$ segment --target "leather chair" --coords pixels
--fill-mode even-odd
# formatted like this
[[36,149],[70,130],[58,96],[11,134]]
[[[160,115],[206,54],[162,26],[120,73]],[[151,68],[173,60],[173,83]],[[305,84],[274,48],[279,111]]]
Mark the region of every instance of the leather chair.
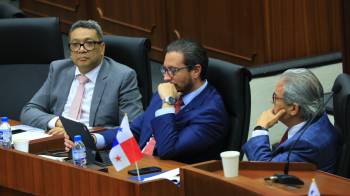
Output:
[[148,57],[148,53],[150,49],[151,45],[150,40],[146,38],[134,37],[130,37],[110,35],[104,36],[104,41],[106,45],[105,55],[113,59],[118,62],[126,65],[130,67],[136,71],[137,75],[139,89],[141,93],[142,97],[142,102],[145,110],[148,105],[152,95],[152,83],[149,58]]
[[339,92],[335,92],[333,99],[333,105],[334,113],[335,127],[338,133],[339,137],[339,147],[338,151],[339,153],[337,163],[337,174],[345,177],[350,178],[350,118],[349,120],[350,114],[350,75],[346,74],[340,74],[336,79],[332,90],[340,88]]
[[11,3],[6,3],[0,2],[0,19],[5,18],[22,18],[27,16],[19,9],[13,5],[9,4]]
[[210,58],[207,73],[207,78],[209,83],[213,84],[221,95],[223,99],[225,106],[229,116],[228,120],[229,134],[225,150],[231,150],[240,151],[242,145],[246,142],[249,130],[250,115],[251,107],[250,83],[251,75],[249,71],[245,68],[241,66],[227,62],[216,59]]
[[0,19],[0,35],[2,39],[0,46],[0,52],[1,56],[0,61],[0,86],[2,93],[0,93],[0,116],[7,116],[12,119],[19,120],[20,113],[22,108],[42,85],[47,77],[50,61],[64,58],[62,39],[59,27],[59,19],[50,17],[52,18],[24,18]]

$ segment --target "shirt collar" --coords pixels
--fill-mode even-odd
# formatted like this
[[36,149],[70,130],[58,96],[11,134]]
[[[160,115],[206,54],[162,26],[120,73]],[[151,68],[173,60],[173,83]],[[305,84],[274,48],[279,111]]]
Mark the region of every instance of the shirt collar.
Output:
[[185,106],[186,105],[189,103],[198,95],[205,89],[208,83],[206,79],[204,83],[201,87],[200,87],[194,91],[183,96],[183,100]]
[[[102,65],[102,61],[99,65],[84,75],[89,79],[90,82],[96,83],[97,77]],[[77,67],[76,65],[75,72],[75,78],[79,75],[81,75],[81,73]]]
[[288,130],[288,139],[292,137],[305,125],[306,121],[300,123],[296,125],[295,125]]

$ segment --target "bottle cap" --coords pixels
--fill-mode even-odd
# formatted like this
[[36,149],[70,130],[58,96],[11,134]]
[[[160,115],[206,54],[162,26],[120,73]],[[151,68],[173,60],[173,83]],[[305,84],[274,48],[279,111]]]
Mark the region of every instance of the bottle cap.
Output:
[[81,135],[75,135],[74,138],[75,143],[76,142],[81,141]]
[[8,122],[8,117],[1,117],[1,121],[4,122]]

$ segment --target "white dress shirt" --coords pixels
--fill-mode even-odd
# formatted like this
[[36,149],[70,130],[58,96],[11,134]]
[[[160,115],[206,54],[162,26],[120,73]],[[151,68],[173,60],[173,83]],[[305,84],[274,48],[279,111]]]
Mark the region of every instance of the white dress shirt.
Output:
[[[85,84],[84,88],[84,92],[81,109],[81,115],[79,121],[87,126],[89,126],[89,120],[91,104],[92,98],[97,77],[99,72],[101,68],[102,63],[96,67],[92,70],[85,74],[85,76],[90,80]],[[69,114],[70,108],[74,98],[79,85],[79,80],[78,82],[77,76],[81,74],[76,65],[75,67],[75,76],[70,89],[66,104],[65,103],[64,109],[62,115],[64,117],[70,118]],[[57,116],[50,120],[47,126],[51,129],[55,127],[56,121],[57,121],[59,117]]]

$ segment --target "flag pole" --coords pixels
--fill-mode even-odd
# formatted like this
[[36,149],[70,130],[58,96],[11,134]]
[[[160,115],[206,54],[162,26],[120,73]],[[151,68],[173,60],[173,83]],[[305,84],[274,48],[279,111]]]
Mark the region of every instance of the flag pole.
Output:
[[139,169],[137,161],[136,160],[135,165],[136,169],[138,178],[138,181],[141,181],[140,172],[139,174]]

